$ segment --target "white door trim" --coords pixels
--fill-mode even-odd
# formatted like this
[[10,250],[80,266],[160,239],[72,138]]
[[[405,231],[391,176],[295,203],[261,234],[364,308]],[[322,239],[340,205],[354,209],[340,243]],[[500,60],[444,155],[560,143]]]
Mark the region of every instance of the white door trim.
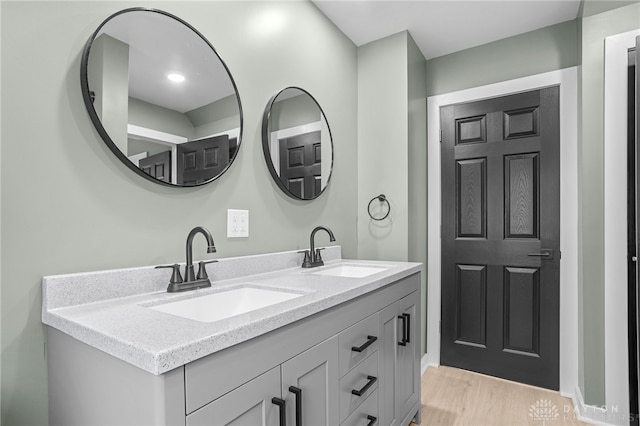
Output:
[[606,407],[610,408],[610,415],[606,422],[614,424],[629,424],[623,413],[629,413],[628,364],[627,283],[627,159],[627,111],[626,107],[627,87],[628,48],[635,46],[635,37],[640,34],[640,30],[636,30],[605,38],[604,103],[604,236],[604,310],[605,322],[604,326],[605,346],[605,397]]
[[499,96],[556,85],[560,85],[560,142],[561,174],[560,178],[561,214],[560,222],[561,232],[560,320],[560,393],[572,398],[578,382],[578,234],[577,129],[577,66],[560,70],[436,96],[428,97],[428,262],[427,275],[428,297],[427,324],[427,357],[430,365],[440,365],[440,340],[439,325],[441,316],[440,307],[441,251],[440,242],[441,210],[440,135],[440,106]]

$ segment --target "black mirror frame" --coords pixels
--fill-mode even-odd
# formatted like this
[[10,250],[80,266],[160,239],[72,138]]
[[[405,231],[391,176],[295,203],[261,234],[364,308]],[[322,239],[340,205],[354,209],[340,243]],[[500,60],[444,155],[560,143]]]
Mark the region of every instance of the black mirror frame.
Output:
[[[270,98],[265,108],[262,121],[262,145],[264,158],[270,173],[273,179],[278,186],[285,194],[294,199],[304,201],[309,201],[314,200],[324,193],[330,182],[333,174],[334,158],[334,147],[332,134],[328,120],[322,108],[314,97],[307,90],[294,86],[289,86],[284,88]],[[314,198],[301,198],[291,193],[281,180],[272,162],[269,145],[269,124],[272,106],[279,95],[287,89],[296,89],[302,91],[312,99],[319,109],[326,124],[329,134],[331,145],[331,162],[330,173],[325,186]]]
[[[121,10],[111,15],[102,22],[89,38],[84,47],[81,60],[80,80],[82,94],[85,106],[94,126],[105,143],[121,162],[136,173],[146,179],[159,184],[175,188],[191,188],[205,185],[214,181],[227,172],[237,157],[242,143],[243,129],[243,111],[240,97],[238,89],[234,79],[226,64],[209,41],[197,30],[191,25],[182,19],[170,13],[158,9],[141,7],[134,7]],[[179,185],[166,182],[158,179],[146,173],[129,160],[125,154],[121,151],[113,141],[104,127],[93,106],[93,96],[89,88],[88,77],[88,61],[91,48],[98,34],[105,25],[112,19],[122,14],[136,11],[158,13],[173,19],[184,25],[190,29],[208,45],[226,70],[234,89],[238,103],[240,124],[240,130],[236,152],[222,172],[207,181],[192,185]]]

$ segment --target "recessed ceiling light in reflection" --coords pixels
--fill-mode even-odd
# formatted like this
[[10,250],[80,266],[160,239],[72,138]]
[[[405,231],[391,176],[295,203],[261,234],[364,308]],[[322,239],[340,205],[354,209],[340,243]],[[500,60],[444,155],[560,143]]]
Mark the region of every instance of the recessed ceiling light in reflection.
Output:
[[178,83],[184,82],[185,81],[185,77],[183,75],[175,73],[170,73],[172,74],[168,74],[167,77],[170,81]]

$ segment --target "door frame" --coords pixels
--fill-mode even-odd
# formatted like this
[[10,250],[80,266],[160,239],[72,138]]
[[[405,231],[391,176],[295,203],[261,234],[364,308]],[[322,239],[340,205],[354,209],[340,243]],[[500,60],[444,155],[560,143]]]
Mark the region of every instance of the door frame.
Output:
[[604,279],[604,335],[606,348],[626,348],[620,351],[605,351],[605,407],[617,407],[619,413],[629,413],[628,368],[628,332],[627,309],[620,309],[620,300],[627,300],[627,219],[626,215],[627,201],[627,127],[626,123],[627,117],[626,101],[627,97],[627,49],[635,46],[635,37],[640,34],[640,29],[605,38],[604,83]]
[[578,108],[577,85],[577,66],[564,69],[430,97],[428,101],[428,237],[427,286],[428,290],[427,315],[427,347],[426,358],[428,365],[436,366],[440,365],[440,338],[439,327],[441,316],[441,248],[440,229],[441,225],[440,106],[501,96],[556,85],[560,86],[560,177],[561,195],[560,218],[562,256],[560,270],[560,369],[559,385],[561,395],[573,398],[578,384],[578,183],[578,156],[577,143],[578,135],[577,114]]

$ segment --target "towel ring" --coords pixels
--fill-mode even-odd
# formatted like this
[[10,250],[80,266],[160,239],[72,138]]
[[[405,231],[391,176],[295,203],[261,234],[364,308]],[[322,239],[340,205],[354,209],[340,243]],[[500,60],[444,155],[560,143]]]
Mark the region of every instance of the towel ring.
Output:
[[[368,213],[372,220],[380,221],[386,219],[389,215],[391,210],[391,206],[388,200],[384,194],[380,194],[380,195],[373,197],[370,201],[368,205]],[[372,213],[371,212],[371,206],[372,202],[377,199],[377,200],[382,203],[386,203],[388,207],[388,209],[386,213],[383,217],[379,218],[374,217]]]

